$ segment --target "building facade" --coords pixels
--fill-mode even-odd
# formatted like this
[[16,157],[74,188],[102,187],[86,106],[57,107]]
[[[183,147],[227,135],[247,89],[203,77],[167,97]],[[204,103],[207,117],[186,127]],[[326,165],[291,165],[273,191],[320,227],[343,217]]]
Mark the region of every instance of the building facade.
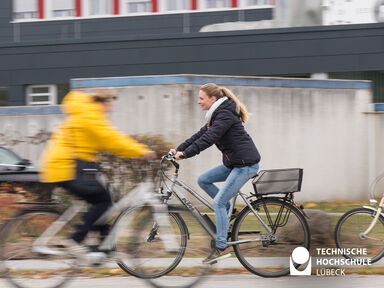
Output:
[[[27,105],[48,105],[60,103],[63,96],[69,89],[69,79],[77,77],[110,76],[134,75],[138,73],[128,67],[125,59],[135,49],[141,50],[133,43],[150,43],[152,57],[156,57],[157,41],[160,34],[169,39],[169,35],[186,35],[197,33],[202,26],[224,21],[253,21],[271,19],[274,0],[153,0],[2,0],[0,4],[0,58],[4,61],[0,70],[0,106]],[[102,68],[97,62],[103,58]],[[107,52],[110,56],[101,55],[102,51]],[[110,45],[112,49],[106,48],[104,44]],[[65,68],[59,63],[66,62]],[[134,55],[137,60],[142,58]],[[160,72],[148,72],[151,74]]]
[[384,83],[382,75],[384,59],[384,24],[380,23],[245,30],[201,33],[200,28],[214,23],[233,22],[269,21],[273,19],[274,8],[278,1],[267,0],[125,0],[1,0],[0,5],[0,105],[6,106],[59,104],[69,87],[69,79],[80,78],[179,74],[207,74],[220,75],[308,77],[325,74],[332,78],[373,80],[375,101],[384,101]]

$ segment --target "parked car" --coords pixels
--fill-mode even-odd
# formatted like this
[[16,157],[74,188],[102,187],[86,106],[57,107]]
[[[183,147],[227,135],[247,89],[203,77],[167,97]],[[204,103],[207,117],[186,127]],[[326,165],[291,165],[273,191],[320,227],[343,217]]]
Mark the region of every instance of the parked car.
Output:
[[26,159],[24,159],[12,151],[4,147],[0,147],[0,170],[1,172],[6,171],[26,171],[35,170],[30,160]]
[[54,185],[47,183],[40,183],[39,174],[37,168],[32,165],[31,161],[24,159],[9,149],[0,146],[0,196],[6,192],[8,196],[13,193],[18,194],[22,194],[27,202],[42,202],[51,200],[52,192],[54,188]]

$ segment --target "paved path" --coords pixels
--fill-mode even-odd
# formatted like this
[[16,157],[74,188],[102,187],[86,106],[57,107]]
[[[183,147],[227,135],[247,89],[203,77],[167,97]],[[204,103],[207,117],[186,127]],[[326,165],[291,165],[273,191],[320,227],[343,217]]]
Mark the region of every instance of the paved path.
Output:
[[[40,269],[45,270],[49,269],[67,268],[67,265],[63,265],[59,262],[57,263],[53,263],[50,261],[47,262],[39,260],[27,260],[23,261],[13,261],[12,269],[18,269],[19,266],[22,269]],[[287,257],[256,257],[252,259],[248,259],[248,261],[253,263],[255,267],[277,267],[287,264]],[[215,268],[241,268],[243,267],[236,257],[231,257],[220,262],[214,265]],[[197,262],[201,261],[204,259],[192,258],[193,259],[184,258],[178,266],[179,267],[188,267],[192,266]],[[166,259],[154,259],[150,261],[152,267],[160,266],[165,260],[167,264],[171,262]],[[113,262],[104,264],[102,267],[107,267],[111,268],[118,267],[116,263]],[[377,266],[384,267],[384,259],[377,262],[371,265],[377,267]],[[312,257],[312,263],[313,267],[320,267],[316,265],[316,257]],[[334,266],[341,267],[343,266],[338,265]]]
[[[384,276],[344,276],[338,277],[302,276],[277,278],[263,278],[252,275],[225,275],[217,276],[209,276],[205,281],[194,287],[203,288],[232,288],[236,287],[257,288],[309,288],[322,288],[326,287],[349,288],[383,288]],[[68,283],[67,288],[129,288],[151,288],[148,284],[141,280],[133,277],[124,277],[112,278],[90,279],[76,279]],[[178,277],[168,277],[169,283],[176,287],[178,282]],[[12,288],[7,282],[0,278],[0,288]]]

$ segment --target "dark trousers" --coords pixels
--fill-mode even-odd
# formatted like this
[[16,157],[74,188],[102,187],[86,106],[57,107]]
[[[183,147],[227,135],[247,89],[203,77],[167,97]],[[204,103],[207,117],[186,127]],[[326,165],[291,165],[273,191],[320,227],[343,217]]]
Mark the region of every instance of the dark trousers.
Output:
[[104,212],[108,210],[112,203],[111,198],[109,193],[101,183],[95,180],[74,179],[76,180],[67,181],[59,183],[59,185],[67,190],[72,194],[89,203],[93,205],[90,210],[84,214],[83,219],[83,224],[77,226],[76,230],[72,237],[76,242],[80,242],[84,240],[86,236],[89,231],[99,231],[102,237],[107,235],[109,229],[108,225],[96,226],[93,225]]

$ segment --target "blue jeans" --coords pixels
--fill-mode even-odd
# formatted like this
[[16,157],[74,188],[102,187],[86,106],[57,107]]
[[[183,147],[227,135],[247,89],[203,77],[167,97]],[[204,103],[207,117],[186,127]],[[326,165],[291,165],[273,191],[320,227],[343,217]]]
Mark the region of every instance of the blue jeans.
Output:
[[[217,237],[216,240],[216,247],[223,249],[227,247],[228,223],[228,211],[230,206],[229,202],[239,191],[242,186],[251,178],[257,174],[259,168],[259,164],[253,164],[255,165],[236,168],[231,169],[223,165],[221,165],[205,172],[198,177],[198,184],[213,200],[216,222]],[[212,184],[218,182],[225,182],[222,188],[220,190],[215,184]]]

